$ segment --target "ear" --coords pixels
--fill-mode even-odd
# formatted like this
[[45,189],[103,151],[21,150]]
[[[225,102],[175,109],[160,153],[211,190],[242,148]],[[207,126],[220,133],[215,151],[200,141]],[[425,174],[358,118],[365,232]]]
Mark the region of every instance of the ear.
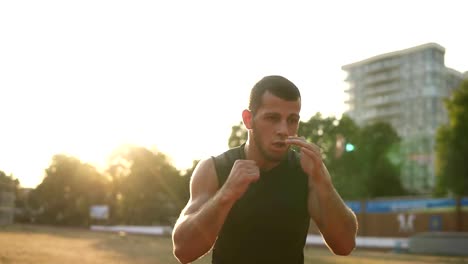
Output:
[[251,129],[252,127],[252,119],[253,117],[252,112],[246,109],[244,111],[243,109],[242,116],[243,122],[245,126],[247,129]]

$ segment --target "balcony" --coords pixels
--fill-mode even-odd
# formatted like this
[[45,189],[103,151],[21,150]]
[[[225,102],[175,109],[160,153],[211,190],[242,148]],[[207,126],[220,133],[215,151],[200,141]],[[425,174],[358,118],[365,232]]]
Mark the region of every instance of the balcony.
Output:
[[356,88],[348,88],[343,91],[346,93],[353,93],[355,89]]
[[401,108],[399,107],[394,106],[394,107],[383,108],[379,109],[371,109],[367,111],[365,111],[363,115],[364,119],[374,119],[387,117],[399,115],[401,114]]
[[346,86],[347,86],[344,91],[346,93],[350,93],[354,92],[355,88],[356,88],[356,84],[355,81],[351,81],[353,82],[348,82]]
[[387,64],[383,65],[380,67],[376,67],[367,71],[366,74],[366,76],[370,76],[382,73],[388,72],[399,71],[400,65],[399,63],[394,63],[390,64]]
[[403,98],[401,94],[399,93],[395,94],[393,94],[375,97],[373,97],[366,99],[365,104],[365,106],[373,107],[378,106],[388,105],[395,104],[399,104]]
[[376,86],[382,83],[385,83],[394,81],[399,79],[400,77],[400,72],[395,70],[390,70],[392,71],[388,71],[380,72],[376,74],[369,75],[369,76],[365,78],[363,83],[367,86]]
[[392,81],[390,82],[382,83],[377,86],[369,87],[365,87],[367,88],[363,91],[364,96],[379,96],[377,95],[395,92],[399,91],[401,88],[399,82]]

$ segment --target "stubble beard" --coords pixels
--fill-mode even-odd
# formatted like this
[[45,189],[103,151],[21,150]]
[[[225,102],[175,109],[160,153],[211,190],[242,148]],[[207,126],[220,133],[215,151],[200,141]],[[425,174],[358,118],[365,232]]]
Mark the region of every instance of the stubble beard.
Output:
[[263,145],[259,131],[256,126],[254,121],[253,123],[252,121],[252,129],[254,142],[257,148],[264,159],[269,162],[280,162],[285,159],[287,152],[287,150],[283,155],[277,156],[271,155],[266,149]]

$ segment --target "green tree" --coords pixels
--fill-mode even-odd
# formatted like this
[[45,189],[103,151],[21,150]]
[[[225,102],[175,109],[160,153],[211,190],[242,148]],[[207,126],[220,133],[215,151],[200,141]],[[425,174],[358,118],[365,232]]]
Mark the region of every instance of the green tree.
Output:
[[468,155],[468,80],[465,80],[460,86],[445,103],[449,116],[449,120],[448,124],[441,126],[438,131],[436,139],[436,162],[437,184],[435,190],[435,195],[443,195],[449,192],[459,196],[468,195],[468,167],[465,159]]
[[[378,123],[359,128],[351,118],[344,114],[340,120],[333,117],[322,117],[319,112],[308,121],[300,124],[299,135],[304,136],[307,140],[316,144],[321,148],[323,161],[329,170],[336,189],[344,199],[358,199],[385,196],[396,196],[405,194],[400,179],[400,165],[397,160],[391,157],[399,156],[399,138],[395,130],[389,125],[385,123]],[[354,147],[346,149],[346,144],[350,144]]]
[[306,122],[301,121],[299,126],[298,135],[319,146],[321,150],[324,163],[330,167],[332,162],[343,156],[344,146],[336,146],[340,143],[346,144],[347,143],[353,143],[357,141],[359,131],[359,127],[348,116],[344,115],[340,120],[335,117],[324,117],[319,113],[317,113]]
[[248,134],[243,124],[243,122],[241,122],[237,125],[232,126],[231,133],[230,138],[229,136],[228,144],[229,148],[233,148],[239,146],[247,141]]
[[362,179],[362,195],[366,198],[370,198],[382,196],[395,196],[404,195],[405,191],[401,184],[400,175],[401,165],[396,159],[392,159],[393,156],[399,156],[400,152],[399,147],[400,139],[395,130],[388,123],[376,123],[362,128],[359,143],[359,163],[361,167]]
[[[301,122],[298,133],[299,135],[304,137],[309,141],[319,146],[321,150],[323,160],[331,175],[335,187],[340,194],[345,199],[355,199],[363,197],[362,185],[363,179],[360,165],[358,160],[359,146],[357,146],[360,132],[359,128],[352,119],[345,115],[340,119],[333,117],[324,117],[319,113],[317,113],[306,122]],[[356,146],[356,150],[351,152],[345,152],[345,146],[348,143]]]
[[31,194],[32,204],[39,208],[41,213],[38,217],[39,222],[50,224],[77,225],[85,225],[89,224],[89,209],[91,205],[98,204],[105,204],[108,200],[108,180],[92,166],[82,162],[78,159],[74,157],[59,154],[54,156],[50,165],[45,171],[45,176],[43,180]]
[[185,178],[180,176],[180,172],[172,165],[164,154],[156,151],[152,151],[142,147],[134,146],[125,146],[117,151],[112,160],[108,171],[112,179],[113,185],[113,192],[114,202],[112,206],[114,221],[124,224],[135,224],[139,225],[160,224],[172,224],[183,206],[186,202],[186,185]]
[[7,192],[14,193],[14,208],[15,206],[14,221],[17,222],[30,222],[29,215],[28,196],[28,192],[21,188],[20,182],[18,179],[14,178],[12,174],[7,175],[2,171],[0,169],[0,192]]
[[7,175],[4,171],[0,170],[0,191],[15,191],[19,188],[20,182],[19,184],[19,180],[14,178],[13,175]]

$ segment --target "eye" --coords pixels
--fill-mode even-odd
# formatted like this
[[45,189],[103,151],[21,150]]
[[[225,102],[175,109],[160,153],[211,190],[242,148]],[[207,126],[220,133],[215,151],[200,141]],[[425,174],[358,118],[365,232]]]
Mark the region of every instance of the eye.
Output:
[[290,117],[289,119],[288,117],[288,122],[291,124],[297,124],[299,121],[300,120],[296,117]]
[[280,119],[279,116],[275,115],[267,115],[265,118],[266,120],[271,121],[278,121]]

